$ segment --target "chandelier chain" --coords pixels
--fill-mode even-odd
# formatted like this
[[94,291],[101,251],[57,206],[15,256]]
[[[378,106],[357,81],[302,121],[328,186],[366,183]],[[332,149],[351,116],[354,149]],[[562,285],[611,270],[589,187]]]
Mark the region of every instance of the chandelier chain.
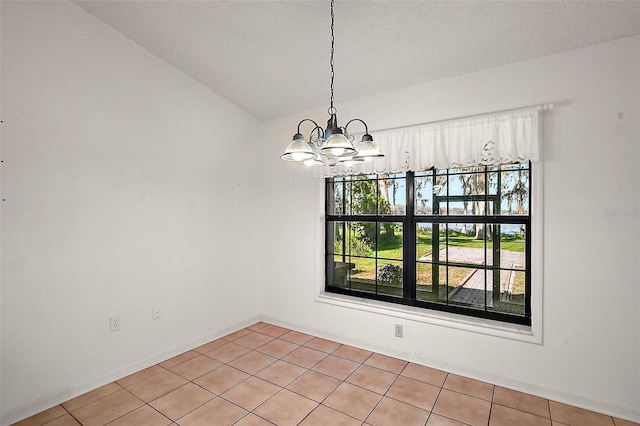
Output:
[[335,114],[334,101],[334,79],[335,75],[334,68],[334,46],[335,42],[334,29],[334,0],[331,0],[331,38],[330,61],[331,74],[330,95],[331,93],[329,113],[330,115]]

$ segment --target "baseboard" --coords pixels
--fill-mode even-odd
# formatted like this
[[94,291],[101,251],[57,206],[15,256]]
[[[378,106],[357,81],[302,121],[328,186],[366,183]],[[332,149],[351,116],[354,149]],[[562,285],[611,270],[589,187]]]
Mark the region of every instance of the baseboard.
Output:
[[172,348],[164,352],[129,365],[104,376],[94,378],[86,382],[58,391],[37,399],[5,412],[0,415],[0,426],[7,426],[39,413],[69,400],[156,364],[197,347],[255,323],[262,319],[258,317],[254,317],[248,320],[215,332],[187,344]]
[[514,390],[569,405],[585,409],[632,422],[640,423],[640,409],[636,408],[604,403],[586,398],[581,396],[523,382],[505,376],[489,374],[480,370],[465,368],[458,365],[449,364],[408,353],[396,351],[391,349],[370,344],[366,342],[340,335],[336,335],[282,321],[271,317],[263,316],[262,321],[318,337],[357,347],[410,362],[427,366]]

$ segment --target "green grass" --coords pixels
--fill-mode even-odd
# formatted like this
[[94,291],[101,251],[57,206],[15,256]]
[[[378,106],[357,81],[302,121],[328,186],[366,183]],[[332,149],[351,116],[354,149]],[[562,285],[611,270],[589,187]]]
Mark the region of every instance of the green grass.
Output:
[[[456,232],[450,232],[448,239],[449,246],[453,247],[484,248],[484,240],[476,239],[474,235],[465,234]],[[525,248],[525,241],[524,237],[517,235],[501,235],[500,245],[501,250],[520,252],[524,252]],[[432,233],[423,232],[419,232],[417,238],[417,246],[418,258],[430,253],[432,245]],[[444,248],[447,240],[444,230],[439,233],[439,247]],[[487,243],[488,248],[493,247],[493,243],[490,239]]]
[[378,257],[383,258],[398,259],[402,259],[403,252],[402,239],[403,237],[401,233],[400,234],[396,233],[395,238],[391,241],[386,241],[386,240],[378,242]]

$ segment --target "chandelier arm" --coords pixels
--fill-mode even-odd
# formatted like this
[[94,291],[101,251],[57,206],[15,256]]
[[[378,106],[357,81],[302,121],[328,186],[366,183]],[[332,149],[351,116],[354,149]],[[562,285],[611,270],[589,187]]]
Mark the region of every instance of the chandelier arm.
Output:
[[364,125],[365,129],[365,134],[368,134],[368,127],[366,123],[362,120],[358,118],[351,119],[353,120],[348,121],[344,127],[345,131],[347,130],[348,125],[354,121],[358,121],[362,123]]
[[324,129],[318,125],[317,124],[315,128],[311,130],[309,138],[309,142],[313,141],[312,135],[313,137],[313,133],[317,130],[318,136],[317,140],[314,143],[318,146],[319,146],[324,138]]
[[300,128],[303,123],[307,121],[309,121],[313,123],[315,127],[311,132],[313,133],[314,129],[320,126],[312,119],[305,118],[298,123],[297,129],[297,133],[300,134]]

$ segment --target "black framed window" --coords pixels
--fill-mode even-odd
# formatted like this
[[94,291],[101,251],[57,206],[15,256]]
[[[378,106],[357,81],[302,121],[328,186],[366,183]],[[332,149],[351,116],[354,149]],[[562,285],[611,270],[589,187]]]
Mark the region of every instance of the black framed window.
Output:
[[496,166],[483,166],[452,169],[435,169],[408,173],[346,176],[326,179],[326,291],[527,325],[531,325],[531,218],[530,214],[531,170],[529,163]]

